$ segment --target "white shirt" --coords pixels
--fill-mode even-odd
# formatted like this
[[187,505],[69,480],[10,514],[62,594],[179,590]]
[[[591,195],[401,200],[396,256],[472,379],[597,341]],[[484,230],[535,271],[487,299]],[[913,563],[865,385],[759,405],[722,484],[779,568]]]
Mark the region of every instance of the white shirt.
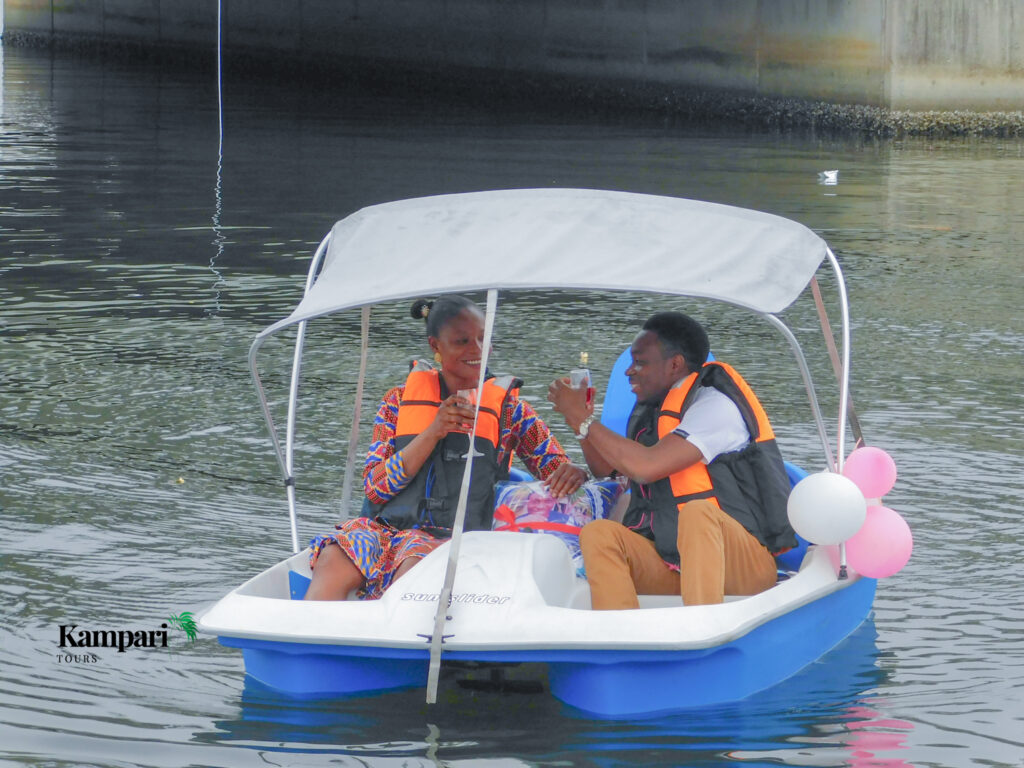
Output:
[[728,397],[713,387],[700,387],[680,423],[673,431],[686,439],[701,452],[705,464],[709,463],[721,454],[740,450],[750,441],[751,436],[736,404]]

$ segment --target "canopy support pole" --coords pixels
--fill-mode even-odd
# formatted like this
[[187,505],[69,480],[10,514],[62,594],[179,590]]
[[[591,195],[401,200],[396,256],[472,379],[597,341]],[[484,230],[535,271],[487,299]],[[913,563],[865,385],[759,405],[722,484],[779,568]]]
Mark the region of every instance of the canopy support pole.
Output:
[[[450,605],[466,511],[473,459],[475,454],[474,445],[481,398],[477,397],[472,430],[470,434],[465,467],[454,521],[447,565],[443,584],[439,595],[433,629],[430,639],[430,652],[426,698],[428,704],[436,703],[440,669],[440,658],[446,621],[451,617],[446,616]],[[479,393],[484,384],[492,337],[497,301],[497,289],[490,289],[487,293],[487,300],[483,344],[477,388]]]
[[[811,277],[810,286],[817,309],[830,359],[838,382],[842,381],[842,369],[838,350],[835,341],[834,336],[823,300],[819,284],[816,277]],[[855,411],[852,394],[849,394],[849,423],[855,439],[855,447],[862,447],[865,443],[860,423]]]
[[[830,248],[826,248],[826,254],[836,276],[838,293],[840,302],[842,351],[840,370],[838,375],[840,391],[837,444],[837,461],[834,468],[837,473],[842,473],[845,460],[845,435],[848,418],[853,415],[849,389],[850,353],[850,325],[848,299],[844,276],[836,258]],[[843,541],[839,546],[839,556],[840,560],[838,578],[842,580],[847,578],[847,564],[846,545]],[[835,343],[830,327],[825,332],[826,340]]]
[[[837,279],[837,288],[840,300],[842,349],[840,370],[838,375],[840,390],[839,417],[838,426],[836,471],[842,473],[845,457],[845,435],[848,418],[851,409],[849,389],[850,346],[849,309],[845,280],[839,264],[830,248],[826,248],[826,253]],[[832,338],[832,333],[826,332],[826,339]]]
[[[306,320],[298,324],[293,361],[293,367],[289,393],[288,412],[286,426],[286,443],[283,451],[280,443],[277,430],[256,363],[256,357],[265,337],[258,336],[251,346],[249,352],[249,367],[276,455],[282,471],[288,504],[293,553],[299,553],[295,496],[295,483],[293,472],[295,416],[298,386],[301,369],[301,358],[304,341]],[[331,235],[327,234],[320,243],[314,255],[309,268],[304,294],[308,294],[315,280],[328,246]]]
[[297,405],[298,385],[301,372],[301,360],[307,321],[303,321],[298,324],[293,355],[292,373],[289,390],[288,409],[286,423],[284,480],[288,504],[293,553],[299,552],[295,492],[294,465],[294,444],[295,424]]
[[350,518],[349,509],[352,492],[352,484],[356,454],[359,438],[359,428],[361,416],[361,409],[368,358],[368,337],[371,306],[364,306],[361,312],[361,346],[359,372],[357,382],[345,472],[342,490],[341,509],[341,519],[346,519]]
[[[842,473],[844,461],[844,446],[847,421],[856,439],[855,448],[864,445],[864,438],[849,391],[850,345],[849,312],[845,281],[837,260],[830,249],[826,249],[826,253],[837,279],[841,313],[842,356],[838,350],[816,277],[812,276],[810,284],[832,365],[840,387],[840,399],[836,456],[832,454],[824,424],[814,391],[809,369],[795,337],[785,324],[773,315],[765,315],[787,338],[794,350],[810,400],[830,471]],[[845,541],[838,546],[840,559],[838,576],[840,580],[847,578],[847,565]]]
[[769,314],[763,314],[765,318],[779,330],[789,343],[796,359],[809,399],[812,412],[826,458],[829,467],[833,467],[835,462],[823,416],[820,409],[810,371],[804,354],[794,334],[777,316]]

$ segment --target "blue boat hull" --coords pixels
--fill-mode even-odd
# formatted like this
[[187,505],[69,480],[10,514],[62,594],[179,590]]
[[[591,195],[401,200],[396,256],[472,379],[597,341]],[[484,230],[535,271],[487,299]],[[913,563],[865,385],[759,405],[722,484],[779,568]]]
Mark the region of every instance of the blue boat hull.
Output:
[[861,624],[870,612],[876,585],[876,580],[861,579],[850,586],[770,621],[731,643],[703,650],[636,653],[609,652],[589,654],[587,660],[570,663],[549,663],[549,678],[552,694],[567,704],[589,713],[607,716],[623,716],[705,706],[743,699],[785,680],[835,647]]
[[[551,693],[569,706],[597,716],[617,717],[697,707],[739,700],[777,684],[824,655],[860,625],[870,612],[877,582],[871,579],[858,579],[846,587],[767,622],[732,642],[708,649],[672,651],[630,650],[569,650],[445,651],[444,660],[490,663],[547,663]],[[428,650],[284,642],[220,636],[221,644],[242,649],[247,673],[269,687],[297,697],[329,697],[361,695],[426,685]]]

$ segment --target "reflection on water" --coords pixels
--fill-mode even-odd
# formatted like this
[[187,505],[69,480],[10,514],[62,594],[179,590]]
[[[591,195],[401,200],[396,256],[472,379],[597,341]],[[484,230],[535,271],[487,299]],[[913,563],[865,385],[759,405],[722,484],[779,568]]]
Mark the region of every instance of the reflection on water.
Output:
[[[1014,765],[1024,751],[1024,657],[1018,569],[1023,442],[1021,367],[1024,215],[1018,203],[1024,143],[1004,140],[884,141],[720,132],[712,128],[621,120],[618,124],[366,93],[226,83],[223,146],[219,144],[215,81],[200,75],[141,70],[16,49],[3,51],[0,132],[0,612],[0,760],[25,765],[505,764],[582,765],[745,763],[759,765]],[[873,620],[844,647],[786,684],[738,705],[635,722],[595,722],[566,710],[549,696],[448,689],[449,700],[431,709],[416,691],[351,702],[286,702],[245,682],[240,655],[206,638],[151,651],[99,649],[96,661],[67,663],[58,658],[59,626],[156,628],[168,616],[200,607],[286,554],[290,541],[283,495],[245,364],[250,339],[298,301],[309,256],[334,219],[365,205],[409,196],[491,188],[547,186],[599,187],[700,198],[760,208],[801,220],[827,237],[847,271],[854,317],[854,396],[867,439],[894,455],[901,477],[887,500],[914,528],[915,554],[904,572],[879,584]],[[587,351],[599,384],[644,317],[666,303],[654,296],[526,294],[500,297],[494,368],[523,376],[525,396],[545,415],[546,383]],[[360,321],[356,314],[312,323],[297,446],[300,535],[306,538],[335,522]],[[698,302],[677,302],[710,325],[716,355],[736,364],[764,395],[787,457],[811,469],[822,459],[784,340],[749,314]],[[374,310],[365,414],[425,345],[403,305]],[[284,341],[267,343],[264,370],[277,409],[282,408],[290,350]],[[814,304],[801,299],[784,316],[804,341],[817,337]],[[836,405],[827,355],[813,345],[810,362],[826,408]],[[819,185],[818,173],[837,168],[838,184]]]

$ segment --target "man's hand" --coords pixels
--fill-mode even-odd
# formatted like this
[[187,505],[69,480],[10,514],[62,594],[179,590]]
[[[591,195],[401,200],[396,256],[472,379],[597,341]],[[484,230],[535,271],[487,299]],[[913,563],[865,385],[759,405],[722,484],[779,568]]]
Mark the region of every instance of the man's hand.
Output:
[[567,424],[574,432],[578,431],[580,425],[594,410],[593,403],[588,405],[586,388],[571,388],[568,377],[563,377],[553,381],[549,387],[547,399],[554,405],[554,410],[562,414]]

